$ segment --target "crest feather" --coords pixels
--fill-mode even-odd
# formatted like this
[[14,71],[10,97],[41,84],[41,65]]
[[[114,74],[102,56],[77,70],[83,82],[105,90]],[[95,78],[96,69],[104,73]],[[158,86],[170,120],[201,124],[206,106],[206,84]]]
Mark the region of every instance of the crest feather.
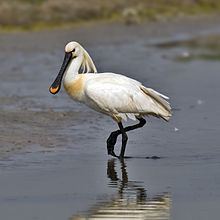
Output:
[[83,53],[83,61],[81,67],[82,72],[80,73],[97,73],[97,70],[95,65],[92,59],[86,50],[82,47]]

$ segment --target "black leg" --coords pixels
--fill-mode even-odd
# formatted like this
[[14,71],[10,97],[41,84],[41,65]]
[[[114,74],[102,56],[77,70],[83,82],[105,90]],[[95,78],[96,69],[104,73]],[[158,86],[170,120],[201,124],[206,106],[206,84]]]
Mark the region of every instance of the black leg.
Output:
[[[121,133],[120,129],[112,132],[107,140],[107,146],[108,154],[113,156],[116,157],[117,157],[114,152],[114,147],[116,143],[118,135],[122,134]],[[124,129],[125,132],[133,130],[139,128],[143,127],[145,125],[146,121],[144,118],[137,118],[139,121],[139,123],[135,125],[126,127]]]
[[124,129],[126,132],[129,131],[139,128],[143,127],[146,123],[146,120],[143,118],[137,118],[139,121],[139,123],[135,125],[125,127]]
[[116,143],[118,135],[121,134],[120,130],[116,130],[118,131],[113,131],[110,135],[107,140],[107,147],[108,155],[112,155],[113,157],[117,157],[115,153],[114,152],[114,147]]
[[120,129],[122,136],[122,142],[121,151],[119,157],[120,159],[124,158],[125,151],[128,138],[128,137],[124,128],[121,122],[119,122],[118,125]]

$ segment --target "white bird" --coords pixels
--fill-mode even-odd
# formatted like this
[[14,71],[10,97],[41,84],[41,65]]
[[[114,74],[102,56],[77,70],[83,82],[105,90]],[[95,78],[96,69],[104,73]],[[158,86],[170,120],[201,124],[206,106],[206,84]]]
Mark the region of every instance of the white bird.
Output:
[[[77,42],[69,42],[65,47],[65,56],[60,70],[55,80],[49,90],[53,94],[58,93],[61,87],[61,83],[63,78],[63,84],[66,91],[73,100],[83,103],[95,110],[111,117],[118,123],[119,130],[113,131],[107,140],[107,149],[109,154],[115,157],[124,158],[125,150],[128,138],[126,132],[138,128],[143,127],[146,122],[144,116],[152,115],[168,121],[171,116],[171,108],[169,102],[164,99],[169,99],[168,97],[150,88],[147,88],[137,81],[120,74],[110,73],[97,73],[97,70],[91,58],[86,50]],[[117,138],[121,133],[122,137],[122,145],[119,157],[114,152],[114,145],[116,144]],[[139,119],[139,123],[133,126],[123,127],[122,120],[127,120],[127,117],[133,120]]]

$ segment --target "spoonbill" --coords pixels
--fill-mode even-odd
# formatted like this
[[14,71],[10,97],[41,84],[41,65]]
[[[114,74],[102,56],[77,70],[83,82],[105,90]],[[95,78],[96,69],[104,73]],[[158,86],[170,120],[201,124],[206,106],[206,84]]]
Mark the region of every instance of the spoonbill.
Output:
[[[56,78],[48,90],[53,94],[58,93],[61,87],[62,79],[64,87],[69,96],[74,100],[85,104],[91,108],[97,111],[112,117],[113,120],[117,122],[119,129],[111,133],[107,140],[107,151],[109,155],[120,158],[124,158],[125,151],[128,138],[126,132],[143,127],[147,121],[143,117],[151,115],[168,121],[171,116],[171,107],[169,103],[166,99],[170,99],[168,97],[150,88],[143,86],[140,82],[122,75],[109,72],[102,73],[98,73],[95,64],[88,53],[79,43],[72,41],[65,46],[65,56],[60,70]],[[114,149],[117,139],[117,137],[121,134],[122,136],[122,143],[119,157],[115,154]],[[122,121],[128,118],[139,121],[139,123],[131,126],[125,127],[123,126]]]

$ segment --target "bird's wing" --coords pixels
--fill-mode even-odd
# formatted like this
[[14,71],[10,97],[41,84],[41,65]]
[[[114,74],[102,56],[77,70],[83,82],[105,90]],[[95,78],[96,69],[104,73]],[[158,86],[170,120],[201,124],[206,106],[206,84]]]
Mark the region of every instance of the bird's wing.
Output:
[[99,74],[98,77],[95,77],[88,80],[85,86],[85,94],[91,107],[103,112],[107,113],[111,115],[124,114],[122,113],[128,114],[127,116],[133,119],[135,115],[144,115],[151,114],[159,116],[166,115],[168,114],[162,105],[165,104],[166,101],[159,96],[159,93],[151,89],[146,88],[142,86],[140,82],[121,75],[115,74]]
[[140,88],[145,94],[148,97],[152,100],[153,100],[154,105],[152,106],[154,110],[152,113],[154,113],[158,116],[161,117],[167,121],[169,120],[172,114],[171,109],[170,103],[164,99],[168,99],[170,98],[150,88],[147,88],[143,86],[140,87]]
[[138,111],[134,104],[133,99],[133,93],[136,91],[130,91],[133,89],[126,86],[123,86],[119,84],[109,82],[95,81],[89,81],[86,85],[85,91],[85,95],[97,105],[100,109],[100,110],[111,113],[117,113],[134,112]]

